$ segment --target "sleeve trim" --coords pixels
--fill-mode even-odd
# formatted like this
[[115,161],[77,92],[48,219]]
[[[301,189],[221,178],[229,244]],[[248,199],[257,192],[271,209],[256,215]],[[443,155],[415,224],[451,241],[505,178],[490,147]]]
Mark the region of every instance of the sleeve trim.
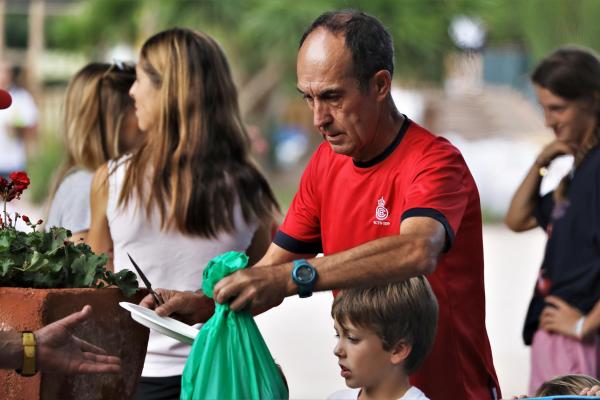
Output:
[[323,252],[321,242],[307,242],[296,239],[288,235],[280,230],[278,230],[275,235],[273,242],[280,247],[284,249],[293,253],[302,254],[317,254]]
[[454,239],[455,235],[452,228],[449,223],[445,216],[439,211],[435,209],[431,208],[412,208],[404,212],[401,217],[401,221],[411,217],[427,217],[432,218],[436,220],[441,223],[444,227],[446,232],[446,239],[444,247],[443,252],[448,252],[452,246]]

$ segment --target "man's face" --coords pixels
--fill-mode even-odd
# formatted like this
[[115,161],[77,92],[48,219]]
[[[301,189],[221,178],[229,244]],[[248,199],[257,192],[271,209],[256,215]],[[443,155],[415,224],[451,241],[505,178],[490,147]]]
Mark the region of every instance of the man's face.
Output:
[[323,29],[317,29],[308,36],[299,51],[297,62],[297,88],[304,97],[313,114],[313,123],[323,137],[331,146],[334,152],[352,157],[355,161],[367,161],[378,155],[380,147],[377,142],[377,126],[380,103],[371,82],[365,91],[360,90],[357,79],[352,75],[352,59],[350,51],[344,46],[344,36],[335,35]]

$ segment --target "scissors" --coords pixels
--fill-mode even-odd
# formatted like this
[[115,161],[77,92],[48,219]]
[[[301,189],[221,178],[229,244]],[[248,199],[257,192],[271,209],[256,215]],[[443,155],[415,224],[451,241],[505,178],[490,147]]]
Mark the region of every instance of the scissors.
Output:
[[146,286],[146,287],[152,296],[157,305],[161,305],[164,304],[164,301],[159,293],[157,293],[153,290],[149,281],[145,275],[138,266],[131,256],[130,256],[128,252],[127,254],[138,274]]

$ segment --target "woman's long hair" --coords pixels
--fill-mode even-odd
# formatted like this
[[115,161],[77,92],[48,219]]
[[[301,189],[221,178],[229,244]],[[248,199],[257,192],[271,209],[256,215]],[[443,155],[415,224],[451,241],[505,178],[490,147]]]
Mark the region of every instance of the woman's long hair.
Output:
[[64,177],[73,169],[84,169],[93,172],[104,163],[110,159],[118,157],[126,150],[121,142],[121,129],[128,114],[133,112],[133,102],[128,93],[130,88],[135,80],[135,66],[127,64],[111,64],[94,62],[83,67],[71,80],[68,86],[64,103],[64,143],[66,150],[66,158],[56,176],[50,196],[50,203]]
[[278,206],[269,185],[250,159],[249,150],[249,139],[240,116],[237,93],[225,55],[215,41],[203,33],[185,29],[175,28],[158,33],[147,40],[142,47],[139,64],[159,91],[160,110],[157,125],[148,130],[146,141],[129,160],[119,201],[119,205],[127,205],[133,194],[145,207],[146,215],[150,218],[155,206],[159,210],[162,229],[174,228],[183,233],[213,238],[221,232],[233,232],[235,228],[234,211],[236,205],[240,205],[245,222],[269,218]]
[[[550,91],[555,95],[571,101],[583,101],[596,109],[597,126],[587,135],[583,139],[574,156],[574,166],[576,170],[588,153],[600,143],[600,130],[598,124],[600,124],[600,62],[595,54],[590,50],[573,47],[560,48],[541,61],[532,74],[533,83]],[[573,175],[567,174],[560,182],[554,193],[555,201],[562,201],[566,200],[566,192]]]

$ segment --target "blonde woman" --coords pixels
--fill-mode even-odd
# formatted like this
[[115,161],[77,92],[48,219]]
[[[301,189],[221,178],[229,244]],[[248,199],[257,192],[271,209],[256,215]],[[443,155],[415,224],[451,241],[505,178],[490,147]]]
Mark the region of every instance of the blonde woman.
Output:
[[66,150],[66,159],[59,171],[50,198],[50,207],[46,227],[61,226],[73,231],[73,240],[85,239],[90,225],[90,192],[93,175],[96,169],[108,160],[114,158],[129,151],[136,146],[140,138],[132,100],[127,93],[135,80],[135,66],[123,64],[90,63],[81,69],[71,80],[68,86],[64,106],[64,142]]
[[[269,185],[250,159],[248,137],[240,117],[236,90],[226,58],[218,44],[205,34],[185,29],[171,29],[152,36],[143,45],[137,67],[137,79],[130,92],[134,100],[139,127],[146,135],[146,140],[134,154],[102,166],[94,177],[92,193],[92,224],[88,241],[96,252],[114,252],[114,269],[132,268],[127,257],[129,252],[156,287],[166,287],[182,291],[195,291],[201,287],[203,269],[210,259],[228,250],[246,251],[253,263],[262,256],[270,242],[270,227],[277,204]],[[190,347],[158,333],[151,332],[146,359],[137,395],[139,399],[179,399],[181,376]]]

